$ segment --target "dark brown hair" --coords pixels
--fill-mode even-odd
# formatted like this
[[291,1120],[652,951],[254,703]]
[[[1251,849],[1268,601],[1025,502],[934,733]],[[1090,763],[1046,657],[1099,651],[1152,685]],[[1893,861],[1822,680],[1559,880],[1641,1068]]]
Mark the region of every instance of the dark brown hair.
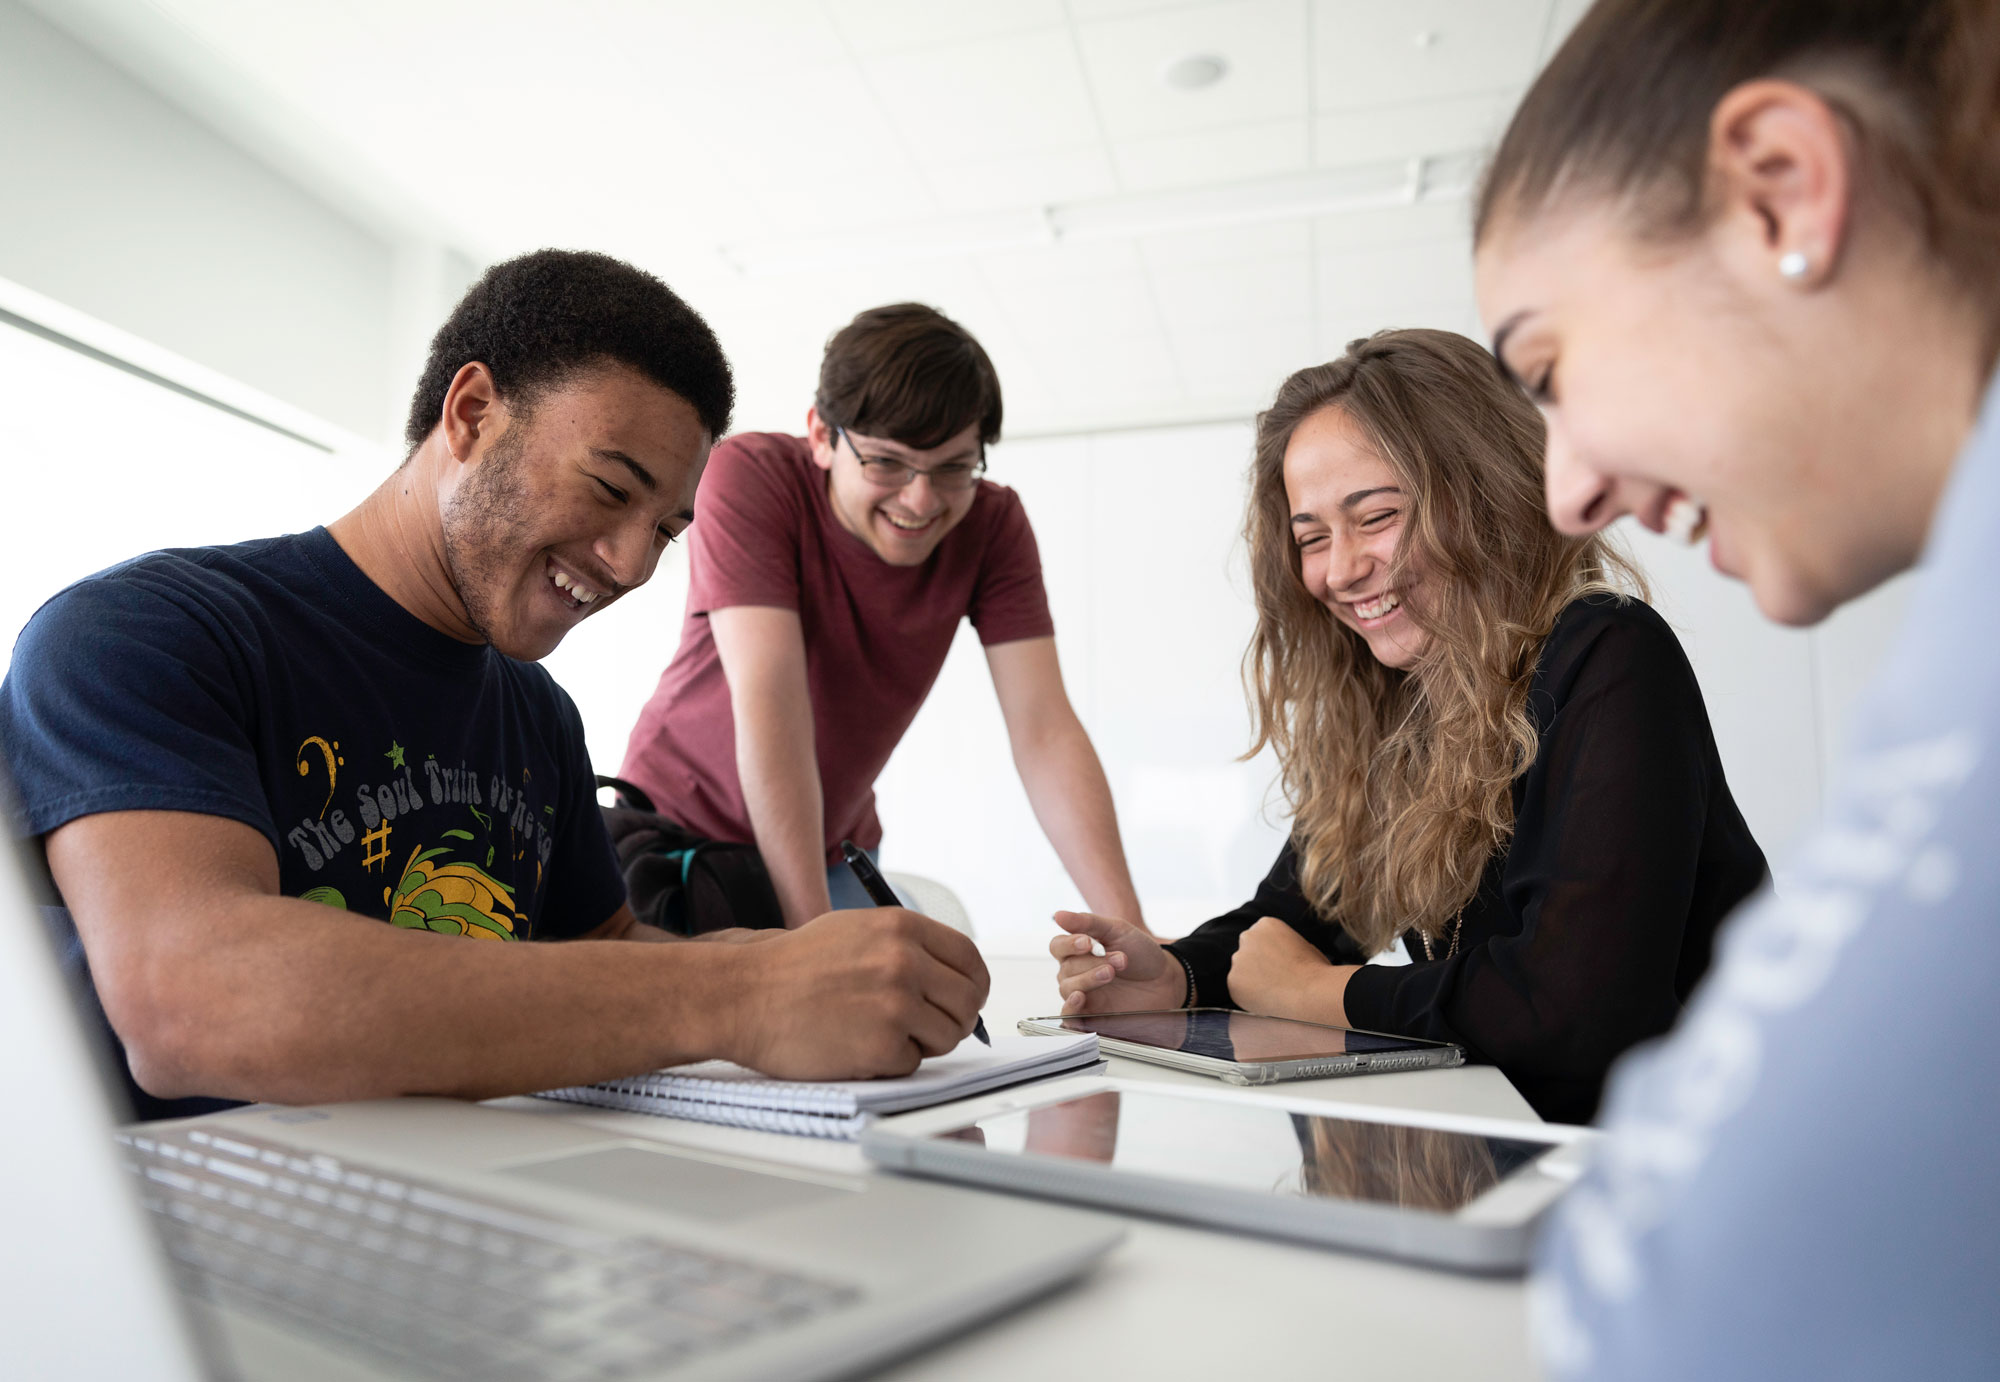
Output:
[[902,303],[865,310],[829,339],[822,361],[814,408],[825,422],[870,436],[884,438],[921,450],[937,447],[976,422],[982,445],[991,445],[1000,438],[1002,415],[1001,387],[990,358],[968,330],[936,309],[918,303]]
[[[1644,592],[1644,582],[1608,538],[1559,535],[1543,513],[1542,417],[1479,344],[1448,331],[1387,331],[1353,342],[1341,359],[1292,374],[1259,418],[1246,525],[1258,625],[1244,663],[1258,740],[1275,748],[1293,824],[1303,891],[1320,915],[1338,921],[1371,956],[1410,927],[1435,937],[1473,895],[1490,854],[1512,837],[1512,781],[1535,757],[1538,739],[1527,701],[1539,651],[1565,606],[1587,592]],[[1398,478],[1409,504],[1389,579],[1393,589],[1408,591],[1408,616],[1430,636],[1421,661],[1407,672],[1386,667],[1306,589],[1290,522],[1283,465],[1293,434],[1306,419],[1329,407],[1345,413]]]
[[1792,80],[1815,90],[1843,119],[1857,150],[1862,190],[1904,210],[1958,283],[1987,305],[1989,319],[2000,321],[2000,4],[1993,0],[1598,0],[1524,98],[1493,158],[1476,202],[1475,237],[1482,240],[1497,219],[1526,219],[1559,199],[1577,195],[1615,197],[1627,203],[1639,232],[1663,237],[1688,232],[1704,223],[1711,207],[1707,167],[1712,113],[1731,88],[1762,77]]

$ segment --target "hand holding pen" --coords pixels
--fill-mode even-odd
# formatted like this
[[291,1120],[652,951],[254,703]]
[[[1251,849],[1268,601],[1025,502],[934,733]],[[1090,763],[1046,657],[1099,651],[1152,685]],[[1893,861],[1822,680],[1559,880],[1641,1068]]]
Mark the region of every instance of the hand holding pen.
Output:
[[[884,907],[903,907],[902,902],[865,853],[851,841],[843,840],[840,846],[845,861],[869,897],[876,905]],[[991,1046],[991,1041],[981,1015],[976,1015],[972,1034],[985,1045]]]

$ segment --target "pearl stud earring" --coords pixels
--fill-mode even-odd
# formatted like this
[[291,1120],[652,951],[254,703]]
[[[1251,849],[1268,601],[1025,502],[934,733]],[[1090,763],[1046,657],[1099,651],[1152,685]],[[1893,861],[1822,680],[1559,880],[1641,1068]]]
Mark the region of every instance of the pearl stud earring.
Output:
[[1806,275],[1810,267],[1810,261],[1802,251],[1794,250],[1783,254],[1776,265],[1781,276],[1789,280],[1801,279]]

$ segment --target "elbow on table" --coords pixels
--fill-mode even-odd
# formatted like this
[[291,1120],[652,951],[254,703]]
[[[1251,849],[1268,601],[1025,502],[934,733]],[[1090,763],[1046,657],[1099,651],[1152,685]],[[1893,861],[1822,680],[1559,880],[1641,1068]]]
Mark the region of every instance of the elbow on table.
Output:
[[111,1026],[122,1044],[131,1076],[141,1089],[157,1098],[232,1097],[209,1049],[215,1044],[215,1035],[198,1030],[204,1025],[193,1014],[183,1011],[171,996],[130,985],[109,986],[100,978],[98,992]]
[[139,981],[99,981],[99,993],[112,1027],[123,1045],[133,1081],[156,1098],[214,1097],[295,1104],[405,1092],[393,1090],[345,1091],[332,1086],[321,1053],[311,1048],[312,1013],[301,1009],[282,1010],[274,1005],[248,1005],[155,975]]

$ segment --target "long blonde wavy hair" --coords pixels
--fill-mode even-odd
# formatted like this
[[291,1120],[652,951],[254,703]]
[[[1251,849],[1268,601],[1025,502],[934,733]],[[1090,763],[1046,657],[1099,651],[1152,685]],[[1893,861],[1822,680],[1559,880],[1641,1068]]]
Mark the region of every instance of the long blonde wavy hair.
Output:
[[[1513,835],[1512,781],[1534,760],[1538,740],[1527,700],[1539,650],[1566,604],[1589,592],[1646,594],[1642,575],[1608,539],[1563,537],[1543,512],[1544,427],[1538,412],[1477,343],[1447,331],[1389,330],[1352,343],[1343,358],[1293,373],[1259,417],[1245,528],[1259,622],[1244,661],[1256,736],[1248,756],[1270,744],[1278,756],[1305,896],[1322,916],[1338,921],[1370,955],[1386,949],[1408,928],[1436,939],[1474,895],[1487,861]],[[1391,588],[1411,591],[1405,615],[1430,635],[1424,654],[1408,672],[1388,668],[1307,590],[1291,528],[1283,461],[1297,426],[1325,408],[1340,408],[1397,476],[1408,505],[1390,574]]]

